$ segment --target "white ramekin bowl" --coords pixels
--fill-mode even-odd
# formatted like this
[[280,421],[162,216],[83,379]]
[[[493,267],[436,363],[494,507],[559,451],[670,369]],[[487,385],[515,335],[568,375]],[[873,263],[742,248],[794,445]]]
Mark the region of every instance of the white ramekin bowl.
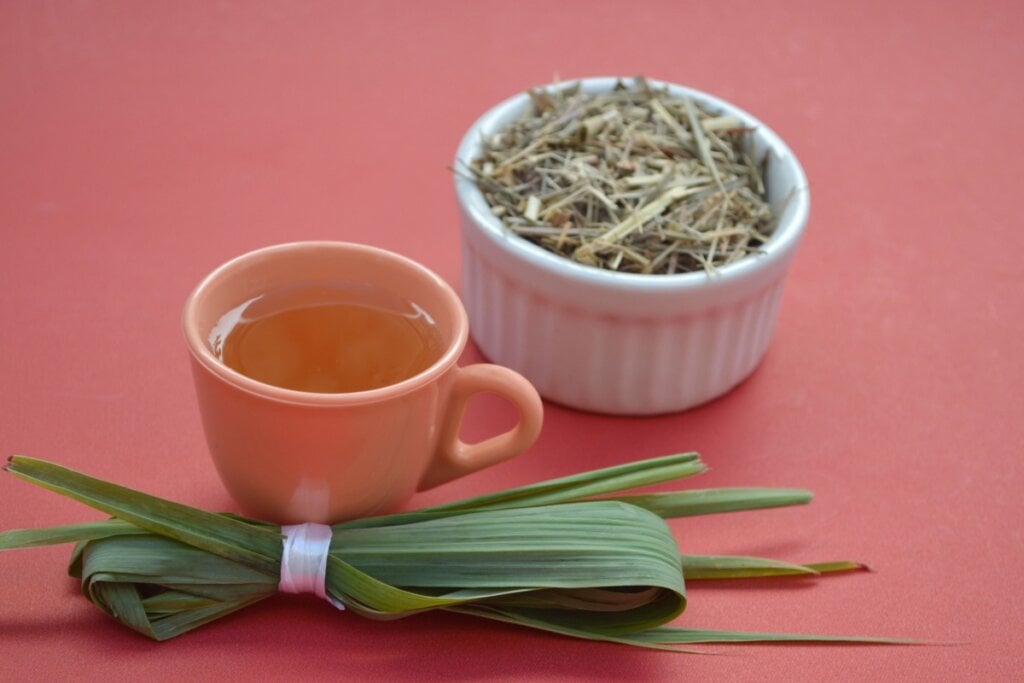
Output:
[[[702,272],[669,275],[640,275],[602,270],[570,261],[511,233],[492,212],[474,181],[463,171],[481,154],[482,142],[521,115],[530,102],[527,93],[519,94],[495,106],[475,122],[462,139],[455,161],[455,190],[462,218],[462,296],[469,316],[471,332],[481,352],[493,362],[509,367],[526,376],[546,399],[574,408],[608,414],[641,415],[680,411],[714,399],[732,389],[753,371],[765,353],[774,329],[786,274],[807,221],[810,201],[806,177],[796,157],[776,134],[748,113],[711,95],[682,86],[648,81],[679,96],[688,96],[710,111],[739,117],[751,130],[746,139],[755,160],[765,159],[768,199],[780,220],[761,252],[720,268],[712,277]],[[580,81],[587,92],[612,89],[617,78],[591,78]]]

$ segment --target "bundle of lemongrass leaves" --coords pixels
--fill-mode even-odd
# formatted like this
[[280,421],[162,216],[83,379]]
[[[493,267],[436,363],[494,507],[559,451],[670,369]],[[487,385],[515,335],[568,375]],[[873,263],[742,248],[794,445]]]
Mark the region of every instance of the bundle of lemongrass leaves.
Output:
[[[359,615],[386,620],[439,608],[576,637],[664,649],[687,643],[767,641],[907,642],[890,639],[715,631],[665,626],[685,608],[684,575],[687,580],[774,576],[800,576],[862,568],[851,562],[798,565],[766,559],[729,556],[680,556],[665,518],[808,503],[811,493],[796,489],[732,488],[621,495],[623,491],[694,475],[706,469],[695,452],[625,464],[410,512],[347,521],[334,526],[326,578],[327,596]],[[18,477],[83,503],[114,517],[104,521],[0,533],[0,550],[77,541],[69,569],[91,601],[121,623],[155,640],[169,639],[277,593],[283,538],[277,526],[228,514],[209,513],[99,480],[42,460],[14,455],[4,469]]]

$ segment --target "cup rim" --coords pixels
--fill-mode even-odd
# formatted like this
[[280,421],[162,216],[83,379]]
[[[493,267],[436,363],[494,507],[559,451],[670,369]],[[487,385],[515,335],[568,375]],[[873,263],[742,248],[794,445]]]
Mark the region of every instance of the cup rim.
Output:
[[[371,404],[395,398],[430,384],[456,363],[468,340],[468,319],[461,301],[449,284],[427,267],[407,257],[378,247],[350,242],[326,241],[300,241],[276,244],[255,249],[226,261],[205,276],[195,287],[186,300],[182,313],[182,332],[192,357],[204,368],[226,383],[253,395],[279,402],[310,406],[335,407]],[[455,312],[455,331],[445,350],[435,362],[418,374],[391,385],[363,391],[336,393],[308,392],[280,387],[253,379],[227,366],[214,355],[198,326],[197,309],[202,297],[221,279],[253,260],[275,255],[317,249],[327,249],[366,254],[387,260],[399,267],[414,270],[438,287]]]
[[[808,181],[799,160],[782,139],[760,120],[732,103],[697,89],[654,79],[645,79],[652,87],[667,88],[671,94],[688,96],[714,110],[736,116],[752,129],[751,134],[764,142],[768,151],[789,168],[795,178],[794,189],[789,200],[794,205],[787,219],[779,222],[770,238],[761,248],[762,253],[745,257],[716,269],[713,276],[697,271],[668,275],[617,272],[584,265],[553,253],[509,231],[493,213],[475,182],[463,171],[479,154],[484,137],[495,132],[505,120],[521,111],[529,102],[528,92],[520,92],[490,108],[472,124],[461,140],[454,161],[454,184],[458,202],[477,230],[501,248],[534,266],[563,278],[602,288],[641,292],[673,292],[723,287],[752,276],[795,249],[806,226],[810,208]],[[543,87],[566,88],[579,84],[585,91],[598,92],[610,89],[619,81],[628,82],[631,78],[608,76],[573,79]]]

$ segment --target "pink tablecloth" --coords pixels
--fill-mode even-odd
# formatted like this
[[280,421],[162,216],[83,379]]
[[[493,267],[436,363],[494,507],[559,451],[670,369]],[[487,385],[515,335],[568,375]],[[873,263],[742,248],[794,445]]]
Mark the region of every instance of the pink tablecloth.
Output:
[[[231,508],[206,453],[177,322],[182,301],[201,275],[231,256],[271,243],[313,238],[359,241],[403,252],[459,285],[459,241],[449,164],[462,131],[488,106],[531,85],[586,75],[644,74],[713,92],[758,115],[788,141],[804,164],[812,186],[812,220],[786,289],[776,338],[760,369],[733,394],[686,414],[644,419],[608,418],[547,405],[547,425],[537,445],[517,460],[430,492],[413,503],[444,500],[646,456],[697,448],[714,469],[699,484],[804,486],[818,494],[811,507],[685,520],[673,524],[683,550],[695,553],[763,554],[797,562],[857,558],[878,571],[807,582],[743,582],[690,588],[690,606],[679,624],[708,627],[907,636],[960,644],[922,647],[765,646],[710,648],[732,656],[672,655],[583,642],[447,615],[427,615],[391,623],[368,622],[308,599],[276,598],[175,641],[156,645],[122,628],[83,601],[64,572],[67,547],[0,554],[0,678],[17,679],[351,678],[482,679],[1006,679],[1022,674],[1022,452],[1024,448],[1024,234],[1021,209],[1024,11],[1015,3],[523,2],[176,2],[4,2],[0,16],[0,449],[49,459],[211,510]],[[4,476],[0,480],[0,529],[96,519],[94,512]],[[497,405],[476,406],[471,432],[486,434],[508,419]]]

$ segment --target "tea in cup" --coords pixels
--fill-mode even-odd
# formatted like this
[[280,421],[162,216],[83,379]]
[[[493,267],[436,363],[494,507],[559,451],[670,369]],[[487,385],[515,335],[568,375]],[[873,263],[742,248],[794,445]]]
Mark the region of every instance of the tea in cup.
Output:
[[[249,514],[281,523],[328,522],[390,511],[415,493],[513,457],[529,447],[539,434],[543,408],[533,385],[512,370],[491,364],[456,365],[468,337],[468,318],[456,293],[435,274],[407,258],[377,248],[341,242],[302,242],[269,247],[238,257],[215,270],[200,283],[187,300],[182,318],[203,426],[214,463],[228,491]],[[511,430],[475,444],[464,444],[457,435],[468,400],[478,391],[502,395],[518,409],[519,421]]]

